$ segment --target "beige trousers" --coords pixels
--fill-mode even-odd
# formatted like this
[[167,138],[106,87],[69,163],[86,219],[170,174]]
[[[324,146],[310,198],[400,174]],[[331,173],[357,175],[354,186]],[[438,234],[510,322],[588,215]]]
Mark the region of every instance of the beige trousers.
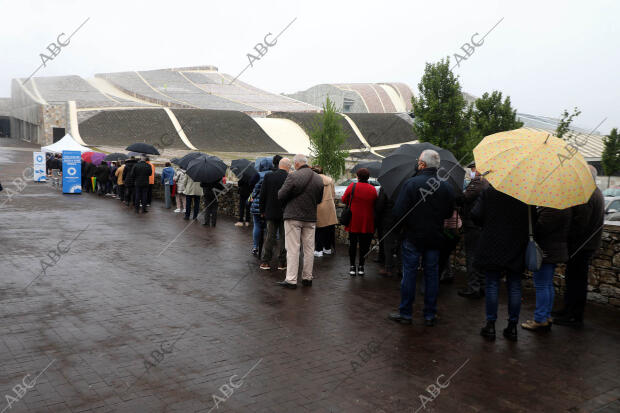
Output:
[[302,246],[304,255],[303,260],[302,279],[312,280],[312,271],[314,259],[314,253],[315,231],[316,223],[293,220],[284,220],[285,240],[285,245],[287,253],[287,265],[286,282],[293,284],[297,284],[300,249],[300,245]]

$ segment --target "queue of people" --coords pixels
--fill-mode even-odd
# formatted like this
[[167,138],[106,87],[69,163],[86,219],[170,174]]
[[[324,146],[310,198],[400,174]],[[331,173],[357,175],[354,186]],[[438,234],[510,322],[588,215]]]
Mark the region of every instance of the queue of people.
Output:
[[[404,182],[394,200],[368,183],[370,172],[364,168],[357,170],[357,180],[347,187],[340,201],[350,209],[351,216],[344,229],[349,233],[349,276],[366,276],[365,266],[375,232],[379,232],[379,258],[383,265],[378,274],[388,277],[401,273],[399,310],[388,315],[389,319],[402,324],[412,324],[418,271],[422,269],[424,302],[422,311],[424,324],[431,327],[438,323],[437,298],[441,280],[449,280],[449,257],[453,253],[461,233],[465,235],[466,271],[466,287],[457,291],[460,296],[470,299],[485,299],[486,324],[480,330],[480,335],[489,340],[496,339],[495,325],[497,320],[500,282],[505,278],[508,292],[508,323],[502,334],[507,340],[516,341],[521,309],[522,282],[528,238],[533,237],[542,250],[542,266],[532,274],[536,291],[536,308],[531,318],[520,324],[523,329],[539,332],[550,330],[552,324],[578,326],[582,324],[586,299],[588,266],[593,254],[600,246],[604,213],[602,192],[597,188],[587,203],[562,210],[530,206],[497,190],[470,164],[471,179],[463,191],[459,191],[439,177],[440,156],[435,150],[424,150],[419,157],[416,174]],[[259,269],[287,271],[278,286],[291,289],[297,288],[299,271],[303,287],[313,286],[313,259],[333,254],[335,245],[335,228],[338,223],[333,179],[325,175],[321,166],[310,167],[306,156],[298,154],[291,160],[278,155],[257,161],[257,173],[251,178],[240,176],[238,189],[240,198],[238,227],[248,227],[252,215],[252,254],[260,259]],[[150,203],[155,168],[146,157],[139,159],[133,157],[117,165],[83,165],[85,179],[95,176],[99,195],[112,191],[125,204],[145,213]],[[173,195],[176,200],[175,213],[183,213],[186,220],[198,218],[201,196],[205,201],[205,226],[216,227],[219,192],[225,189],[221,182],[207,183],[194,182],[183,170],[167,164],[162,172],[165,208],[171,208]],[[554,275],[557,264],[566,264],[566,293],[562,310],[554,312]],[[590,167],[594,180],[597,171]]]

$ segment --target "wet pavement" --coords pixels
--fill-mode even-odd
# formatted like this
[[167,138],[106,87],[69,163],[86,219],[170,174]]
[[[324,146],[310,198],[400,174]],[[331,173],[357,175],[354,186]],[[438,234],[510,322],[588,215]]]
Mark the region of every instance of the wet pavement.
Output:
[[[517,344],[499,337],[495,343],[484,342],[477,334],[484,321],[483,301],[466,301],[455,294],[463,279],[442,288],[439,299],[440,322],[434,329],[422,326],[420,298],[416,301],[414,325],[404,326],[388,321],[385,316],[399,304],[398,280],[377,277],[375,264],[367,264],[367,277],[349,278],[346,247],[340,245],[335,256],[316,259],[314,286],[288,290],[273,285],[284,277],[283,272],[258,270],[258,261],[250,255],[251,228],[237,229],[230,218],[220,217],[216,229],[190,223],[155,202],[149,213],[137,215],[118,201],[89,194],[63,195],[48,184],[29,183],[20,191],[10,182],[32,164],[31,146],[0,140],[0,179],[5,189],[0,195],[1,286],[0,293],[0,411],[5,412],[461,412],[620,412],[620,315],[607,308],[588,307],[587,324],[581,331],[555,326],[550,334],[537,335],[520,330]],[[531,290],[526,295],[521,318],[530,317],[534,308]],[[506,320],[505,301],[501,301],[500,320]],[[6,188],[19,192],[7,202]]]

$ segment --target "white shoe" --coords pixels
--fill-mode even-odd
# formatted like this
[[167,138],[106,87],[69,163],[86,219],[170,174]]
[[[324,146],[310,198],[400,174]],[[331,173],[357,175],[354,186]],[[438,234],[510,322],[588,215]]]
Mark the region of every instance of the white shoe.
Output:
[[330,249],[323,249],[323,254],[327,255],[331,255],[332,254],[332,250]]
[[237,222],[233,225],[237,227],[241,227],[243,226],[243,222]]
[[174,210],[175,213],[179,213],[182,211],[180,210],[182,209],[178,208]]
[[322,257],[323,255],[323,251],[314,251],[314,256],[317,257]]
[[248,227],[249,226],[249,222],[245,222],[245,226]]

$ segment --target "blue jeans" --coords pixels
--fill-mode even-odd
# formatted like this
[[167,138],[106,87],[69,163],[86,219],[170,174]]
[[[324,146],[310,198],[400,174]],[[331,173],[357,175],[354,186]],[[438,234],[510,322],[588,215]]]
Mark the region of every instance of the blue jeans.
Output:
[[421,257],[424,272],[425,282],[425,289],[423,314],[425,319],[431,319],[435,317],[439,280],[438,267],[439,253],[439,249],[420,249],[416,247],[409,241],[405,239],[402,244],[403,277],[401,283],[401,302],[399,307],[399,311],[402,316],[406,318],[411,318],[413,305],[415,299],[416,287],[416,278]]
[[533,273],[533,277],[536,293],[536,308],[534,314],[534,321],[541,323],[546,321],[549,317],[553,306],[555,291],[554,292],[553,277],[556,265],[557,264],[543,263],[540,269]]
[[[512,273],[508,272],[506,276],[506,280],[508,293],[508,303],[509,321],[518,322],[521,304],[521,275],[517,273]],[[498,297],[499,283],[501,279],[501,272],[489,271],[486,274],[486,317],[488,321],[496,321],[497,317],[498,303]]]
[[253,247],[254,249],[258,249],[263,234],[262,221],[261,217],[257,214],[252,214],[253,220]]

